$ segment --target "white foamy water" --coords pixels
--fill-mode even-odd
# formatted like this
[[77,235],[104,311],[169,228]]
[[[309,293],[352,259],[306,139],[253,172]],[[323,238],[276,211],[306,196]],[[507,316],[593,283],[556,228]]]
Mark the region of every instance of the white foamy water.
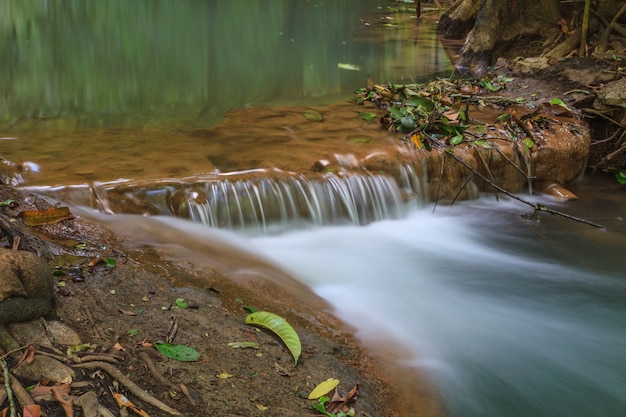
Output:
[[626,281],[624,274],[626,243],[623,234],[598,230],[576,223],[547,218],[539,224],[520,219],[520,205],[482,201],[461,207],[413,210],[405,219],[378,222],[365,226],[325,227],[249,239],[256,249],[289,271],[331,303],[340,317],[358,327],[358,337],[374,343],[383,334],[408,347],[414,356],[406,358],[406,365],[429,372],[435,379],[451,416],[616,416],[626,414]]

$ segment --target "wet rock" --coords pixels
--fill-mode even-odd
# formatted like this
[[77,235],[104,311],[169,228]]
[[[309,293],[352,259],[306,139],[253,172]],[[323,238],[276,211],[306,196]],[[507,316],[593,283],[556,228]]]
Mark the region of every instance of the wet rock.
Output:
[[544,129],[535,136],[537,143],[531,150],[531,167],[534,178],[539,181],[547,181],[562,184],[568,184],[577,178],[583,170],[589,155],[589,149],[591,137],[588,125],[584,122],[574,117],[560,123],[552,123],[549,128]]
[[97,395],[94,391],[89,391],[75,399],[75,404],[81,408],[85,417],[99,417],[98,408],[99,404]]
[[318,160],[312,165],[311,170],[315,172],[324,172],[330,165],[330,161],[323,159],[319,159],[321,160]]
[[42,346],[51,347],[56,345],[71,346],[82,344],[80,336],[72,329],[65,324],[59,321],[42,321],[37,320],[21,323],[14,323],[7,326],[8,331],[21,345],[32,344]]
[[559,198],[563,200],[570,200],[579,199],[576,195],[558,183],[546,181],[537,181],[533,183],[533,189],[538,192],[550,195],[554,197]]
[[22,322],[32,320],[48,313],[52,307],[53,286],[52,277],[49,266],[40,258],[31,252],[0,249],[0,299],[0,323]]
[[13,373],[18,377],[30,381],[38,381],[43,378],[48,379],[57,383],[71,383],[74,374],[73,370],[64,364],[57,360],[48,356],[36,355],[31,363],[25,361],[13,369]]
[[621,107],[626,108],[626,78],[622,78],[615,81],[608,82],[598,93],[598,100],[599,104],[594,107],[600,108],[604,105],[605,106],[617,106]]

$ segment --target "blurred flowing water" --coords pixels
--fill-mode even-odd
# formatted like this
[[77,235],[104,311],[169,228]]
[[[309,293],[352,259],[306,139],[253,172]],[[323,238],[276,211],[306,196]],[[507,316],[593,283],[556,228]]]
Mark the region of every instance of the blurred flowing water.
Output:
[[[404,359],[405,366],[430,374],[441,391],[449,416],[564,416],[618,416],[626,410],[626,331],[626,230],[622,218],[626,200],[621,189],[621,197],[566,203],[559,209],[600,220],[614,230],[603,231],[562,219],[545,216],[539,224],[520,218],[526,209],[517,203],[487,199],[451,207],[411,209],[405,219],[380,221],[366,226],[329,227],[250,239],[255,248],[308,284],[336,307],[338,315],[358,328],[358,336],[372,343],[381,343],[380,335],[411,350],[415,356]],[[558,207],[558,203],[544,199],[544,203]]]
[[[433,20],[416,23],[406,14],[375,1],[224,0],[201,2],[58,1],[6,0],[0,3],[0,117],[3,125],[0,155],[23,165],[22,175],[26,185],[39,185],[38,191],[62,201],[119,213],[114,202],[139,215],[108,216],[144,229],[142,236],[154,235],[155,242],[172,240],[141,213],[168,214],[157,218],[179,232],[176,246],[204,240],[216,245],[221,241],[272,260],[330,302],[338,315],[357,327],[358,336],[371,345],[399,344],[409,353],[401,365],[431,377],[451,417],[619,416],[626,413],[626,245],[624,221],[625,191],[609,179],[585,178],[571,187],[582,199],[565,204],[532,196],[528,198],[605,225],[604,231],[544,214],[540,223],[520,218],[528,207],[489,198],[436,209],[420,200],[424,185],[417,169],[407,169],[394,178],[382,175],[313,181],[303,178],[268,180],[205,178],[207,157],[202,146],[209,138],[179,134],[178,128],[215,126],[230,109],[282,104],[321,105],[345,99],[370,76],[381,82],[419,81],[450,73],[450,62],[435,38]],[[229,231],[219,231],[170,216],[181,211],[181,201],[188,217]],[[143,187],[132,182],[116,183],[117,178],[136,179],[143,174],[159,186]],[[191,182],[165,180],[173,175],[194,175]],[[269,211],[280,215],[269,220]]]

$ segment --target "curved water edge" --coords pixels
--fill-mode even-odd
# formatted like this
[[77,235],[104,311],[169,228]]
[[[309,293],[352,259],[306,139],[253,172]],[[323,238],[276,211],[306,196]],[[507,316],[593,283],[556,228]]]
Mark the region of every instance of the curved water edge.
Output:
[[[485,198],[448,207],[407,205],[401,218],[380,220],[366,225],[339,225],[298,229],[282,229],[282,233],[253,236],[201,227],[189,222],[165,216],[156,218],[130,216],[125,219],[136,227],[150,221],[155,231],[168,239],[177,238],[176,247],[184,248],[199,240],[225,240],[229,246],[267,260],[309,287],[330,304],[339,318],[355,327],[356,335],[366,344],[387,355],[401,368],[432,376],[450,416],[616,416],[626,407],[626,359],[624,330],[626,285],[623,275],[624,261],[620,254],[626,250],[621,207],[625,201],[611,189],[598,194],[583,181],[573,186],[582,199],[573,204],[537,196],[538,201],[605,224],[609,230],[600,230],[549,215],[538,223],[521,218],[526,209],[514,201]],[[191,262],[206,262],[213,249],[192,251]],[[105,221],[120,216],[104,216]]]

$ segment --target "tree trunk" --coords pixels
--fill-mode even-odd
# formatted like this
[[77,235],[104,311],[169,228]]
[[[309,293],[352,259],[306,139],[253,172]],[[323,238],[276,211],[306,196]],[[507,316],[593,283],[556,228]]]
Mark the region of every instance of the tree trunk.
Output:
[[[552,30],[558,30],[557,22],[560,16],[559,0],[480,0],[480,4],[476,13],[474,24],[468,35],[456,66],[460,71],[475,74],[480,74],[497,58],[496,54],[498,50],[502,50],[520,37],[525,36],[532,38],[545,38]],[[479,0],[457,0],[445,14],[446,18],[441,20],[439,29],[445,33],[451,33],[449,28],[457,23],[461,26],[467,26],[468,20],[459,20],[462,13],[473,14]]]

